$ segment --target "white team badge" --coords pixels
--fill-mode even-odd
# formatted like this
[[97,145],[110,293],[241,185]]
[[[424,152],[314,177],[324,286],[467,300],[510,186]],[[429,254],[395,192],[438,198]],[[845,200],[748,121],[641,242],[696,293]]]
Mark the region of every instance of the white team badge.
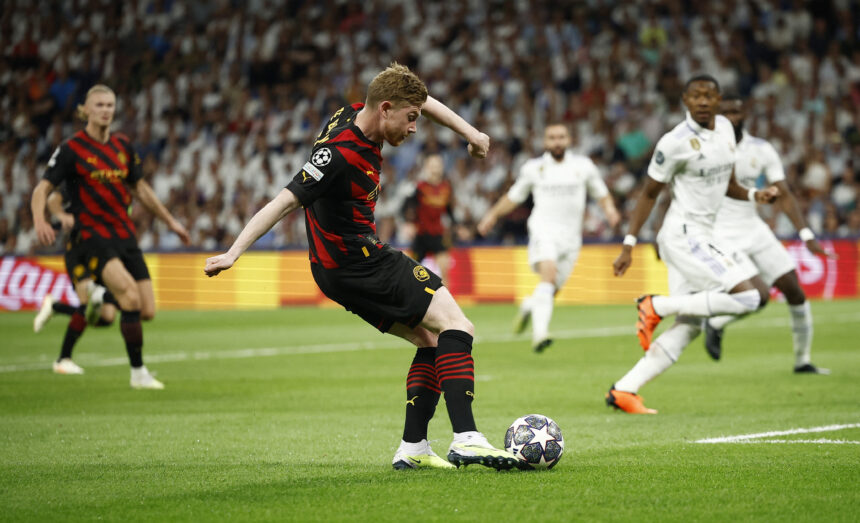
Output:
[[332,152],[327,148],[321,148],[315,152],[312,156],[311,161],[313,165],[320,167],[324,166],[329,164],[332,158]]

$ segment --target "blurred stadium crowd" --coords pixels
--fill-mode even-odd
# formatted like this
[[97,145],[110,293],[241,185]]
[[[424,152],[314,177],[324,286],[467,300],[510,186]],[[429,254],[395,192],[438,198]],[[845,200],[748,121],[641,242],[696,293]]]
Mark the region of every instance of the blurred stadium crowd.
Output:
[[[696,71],[712,73],[724,88],[752,97],[748,131],[771,141],[781,154],[788,179],[816,233],[833,236],[860,236],[860,210],[857,205],[860,171],[860,4],[850,0],[726,0],[715,2],[668,0],[551,2],[466,0],[423,1],[173,0],[5,0],[0,10],[0,253],[38,253],[28,198],[55,147],[81,126],[73,113],[89,86],[102,81],[117,91],[118,106],[114,130],[128,134],[143,159],[144,173],[159,196],[188,227],[198,248],[219,249],[228,246],[250,216],[287,183],[307,159],[310,145],[328,116],[342,104],[362,101],[367,82],[393,59],[409,66],[427,82],[430,92],[493,138],[492,155],[485,161],[471,161],[457,136],[424,120],[418,134],[397,149],[386,146],[383,189],[376,213],[381,238],[407,244],[411,229],[402,211],[428,153],[440,153],[455,189],[457,236],[461,242],[475,241],[474,224],[512,181],[525,159],[540,154],[543,125],[559,120],[571,124],[575,151],[594,158],[626,219],[657,139],[684,117],[679,101],[684,80]],[[181,245],[138,205],[133,210],[144,250],[173,250]],[[302,213],[294,213],[258,242],[257,249],[305,245]],[[490,242],[524,241],[526,207],[510,215]],[[596,206],[586,220],[586,238],[609,239],[623,231],[607,229]],[[780,236],[795,233],[786,218],[772,217],[772,225]]]

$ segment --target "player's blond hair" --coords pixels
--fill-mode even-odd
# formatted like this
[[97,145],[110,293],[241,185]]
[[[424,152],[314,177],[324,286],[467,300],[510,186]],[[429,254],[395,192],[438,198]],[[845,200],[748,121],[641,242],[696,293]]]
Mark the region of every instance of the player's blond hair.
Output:
[[115,98],[116,96],[115,92],[109,87],[103,84],[96,84],[87,91],[85,99],[84,104],[78,104],[76,110],[76,117],[85,122],[88,120],[85,109],[85,105],[90,96],[96,93],[101,93],[112,94]]
[[422,106],[426,101],[429,92],[422,80],[407,67],[396,62],[392,62],[388,67],[377,75],[370,83],[367,90],[366,105],[370,107],[375,107],[383,101],[389,101],[397,108],[408,106]]

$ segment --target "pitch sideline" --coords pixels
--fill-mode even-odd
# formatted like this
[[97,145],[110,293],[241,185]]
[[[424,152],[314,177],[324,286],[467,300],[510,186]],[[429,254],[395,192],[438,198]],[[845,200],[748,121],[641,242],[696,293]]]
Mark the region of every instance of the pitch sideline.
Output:
[[786,439],[770,439],[775,437],[792,435],[797,434],[804,434],[830,432],[854,428],[860,428],[860,423],[853,423],[849,424],[842,424],[830,425],[806,428],[798,428],[781,431],[776,431],[701,439],[694,442],[700,444],[717,444],[722,443],[745,444],[774,443],[798,444],[800,443],[823,444],[856,444],[860,445],[860,441],[846,440],[834,440],[825,438],[815,439],[788,440]]

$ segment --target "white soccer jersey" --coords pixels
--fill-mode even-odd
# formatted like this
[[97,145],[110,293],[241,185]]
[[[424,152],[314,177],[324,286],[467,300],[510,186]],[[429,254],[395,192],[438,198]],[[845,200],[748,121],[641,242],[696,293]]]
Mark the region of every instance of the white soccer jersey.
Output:
[[717,212],[724,198],[735,161],[736,143],[732,124],[722,115],[715,116],[715,129],[710,130],[695,123],[688,111],[685,121],[679,124],[659,140],[648,168],[648,175],[657,181],[669,184],[672,192],[672,201],[665,221],[669,223],[689,223],[712,230]]
[[608,195],[608,190],[595,164],[589,158],[566,151],[562,161],[556,161],[548,151],[540,157],[528,160],[521,168],[518,178],[508,191],[507,196],[516,203],[523,203],[531,192],[534,202],[534,206],[528,221],[529,235],[546,234],[568,239],[572,244],[581,245],[582,228],[587,195],[596,200]]
[[[764,180],[764,186],[768,186],[776,182],[785,180],[785,175],[782,164],[776,151],[770,143],[763,139],[751,136],[745,130],[741,140],[737,145],[735,164],[735,175],[737,182],[747,188],[756,188],[760,179]],[[757,217],[756,206],[753,202],[725,197],[718,212],[717,221],[720,225],[727,225],[740,224]]]

